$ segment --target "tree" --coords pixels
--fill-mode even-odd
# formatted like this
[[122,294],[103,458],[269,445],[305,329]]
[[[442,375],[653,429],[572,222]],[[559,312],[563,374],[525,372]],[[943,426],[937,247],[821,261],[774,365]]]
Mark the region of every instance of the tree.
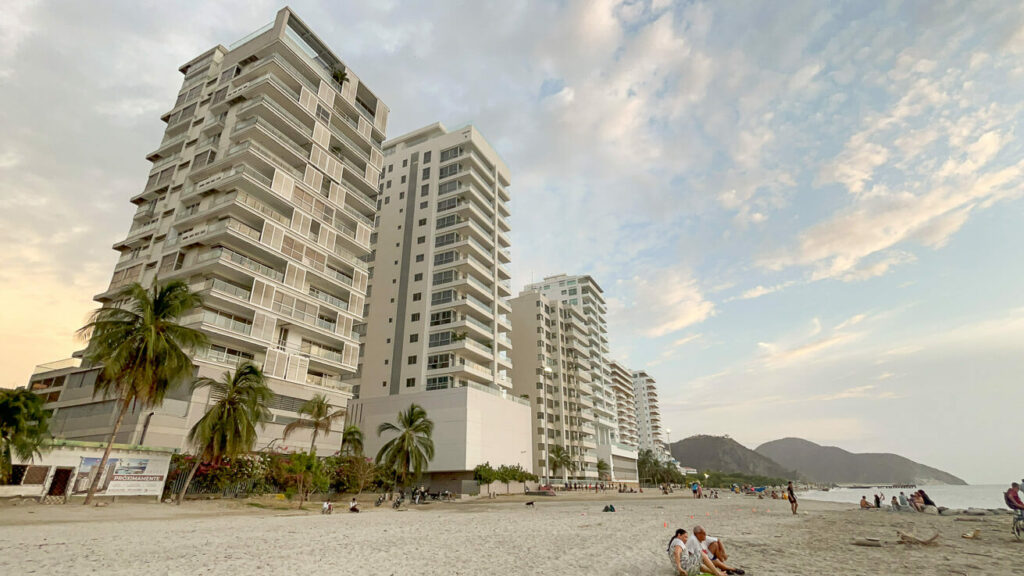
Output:
[[309,453],[315,453],[315,444],[318,433],[322,432],[326,435],[331,433],[333,423],[345,415],[345,409],[340,409],[332,412],[331,407],[324,394],[316,394],[299,408],[299,414],[305,414],[310,418],[301,418],[287,425],[284,429],[284,439],[296,430],[302,428],[309,428],[313,430]]
[[197,330],[179,325],[180,318],[202,305],[201,295],[193,293],[183,281],[172,281],[161,285],[155,278],[149,290],[138,283],[128,285],[113,296],[113,301],[122,304],[100,308],[92,313],[89,323],[78,331],[80,337],[90,339],[84,358],[92,365],[102,365],[93,394],[117,399],[117,417],[105,450],[90,485],[85,504],[91,504],[107,464],[113,443],[129,408],[134,405],[146,410],[160,406],[167,392],[193,374],[193,365],[186,350],[192,350],[206,343],[206,337]]
[[341,453],[359,456],[363,455],[364,443],[364,435],[360,428],[356,425],[348,425],[343,429],[342,436],[342,442]]
[[30,460],[36,455],[41,455],[42,445],[49,435],[49,412],[43,409],[44,401],[39,395],[25,389],[0,390],[0,485],[9,482],[12,475],[12,453],[22,460]]
[[488,461],[475,467],[473,471],[474,474],[473,479],[480,485],[486,485],[488,496],[490,496],[490,485],[497,480],[497,471],[490,465]]
[[400,486],[406,486],[410,479],[419,477],[434,457],[434,444],[431,437],[434,425],[423,408],[416,404],[411,404],[407,410],[398,412],[398,425],[386,422],[380,424],[377,431],[378,437],[389,431],[398,435],[383,445],[376,455],[376,463],[394,471],[396,483]]
[[282,470],[290,483],[294,484],[296,491],[299,495],[299,509],[301,509],[309,493],[316,488],[322,488],[326,484],[327,479],[322,462],[314,453],[299,453],[289,454]]
[[219,463],[225,458],[232,459],[252,451],[257,438],[257,426],[262,428],[271,415],[267,406],[273,396],[260,369],[251,363],[243,362],[233,373],[225,371],[220,380],[200,378],[193,383],[192,390],[210,387],[210,397],[213,402],[202,417],[190,430],[188,439],[196,448],[196,459],[177,498],[177,505],[181,503],[192,480],[201,462]]
[[339,86],[344,86],[342,85],[346,82],[350,80],[346,71],[341,69],[334,69],[332,73],[332,79],[337,82]]
[[639,479],[642,484],[644,480],[650,480],[653,482],[657,482],[656,478],[660,476],[660,464],[651,449],[641,449],[638,454],[637,467],[638,467]]
[[551,447],[549,459],[549,465],[556,476],[560,469],[567,473],[563,475],[563,482],[568,483],[567,476],[568,472],[576,470],[576,464],[573,460],[569,452],[561,445],[556,445]]
[[608,463],[602,459],[598,459],[596,467],[599,475],[599,479],[603,481],[610,479],[610,469]]
[[502,464],[496,471],[496,480],[506,485],[506,494],[510,493],[509,483],[516,480],[516,472],[511,466]]

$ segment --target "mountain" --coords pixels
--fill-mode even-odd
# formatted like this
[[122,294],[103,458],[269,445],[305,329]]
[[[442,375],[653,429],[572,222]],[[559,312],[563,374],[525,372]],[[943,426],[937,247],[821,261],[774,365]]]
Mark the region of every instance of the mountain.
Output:
[[701,470],[712,470],[729,473],[738,473],[783,478],[798,478],[797,474],[792,470],[785,468],[769,458],[745,447],[728,437],[697,435],[676,442],[670,445],[671,454],[683,465]]
[[756,452],[784,466],[798,470],[805,479],[821,483],[852,483],[871,484],[878,483],[945,484],[966,485],[965,481],[946,472],[920,464],[898,455],[885,453],[852,453],[836,447],[821,446],[812,442],[797,438],[787,438],[766,443],[756,448]]

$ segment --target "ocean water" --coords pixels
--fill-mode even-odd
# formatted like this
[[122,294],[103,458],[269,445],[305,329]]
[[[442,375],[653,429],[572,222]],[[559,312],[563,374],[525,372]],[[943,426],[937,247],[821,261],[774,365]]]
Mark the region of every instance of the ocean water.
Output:
[[[1006,508],[1002,497],[1004,491],[1009,488],[1009,482],[1004,485],[968,485],[964,486],[946,485],[918,486],[918,490],[922,488],[937,505],[952,508]],[[838,488],[827,491],[807,491],[798,493],[798,498],[854,504],[858,504],[862,496],[867,496],[869,502],[873,502],[873,494],[881,492],[885,497],[884,504],[888,504],[894,495],[898,496],[901,491],[908,495],[915,490],[907,489],[867,488],[863,489]]]

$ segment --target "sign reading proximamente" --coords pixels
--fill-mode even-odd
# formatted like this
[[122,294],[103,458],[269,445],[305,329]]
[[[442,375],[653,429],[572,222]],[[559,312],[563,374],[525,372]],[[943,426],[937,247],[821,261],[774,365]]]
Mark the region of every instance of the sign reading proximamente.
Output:
[[[161,495],[169,468],[170,455],[156,454],[145,458],[110,458],[107,463],[107,468],[103,470],[97,494],[110,496],[119,495]],[[73,492],[77,494],[87,492],[90,484],[96,473],[101,473],[96,469],[101,458],[82,457]]]

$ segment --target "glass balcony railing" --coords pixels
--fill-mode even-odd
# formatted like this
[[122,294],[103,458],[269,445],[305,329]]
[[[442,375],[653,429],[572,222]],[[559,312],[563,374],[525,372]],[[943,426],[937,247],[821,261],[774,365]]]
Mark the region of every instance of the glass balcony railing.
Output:
[[211,348],[204,348],[196,351],[193,356],[195,360],[201,360],[221,364],[228,366],[235,367],[247,361],[251,362],[255,362],[254,358],[239,355],[231,354],[221,350],[215,350]]
[[271,278],[280,282],[284,280],[284,274],[272,268],[226,248],[218,247],[199,256],[196,261],[198,263],[213,259],[218,259],[222,258],[264,276]]
[[210,290],[218,291],[233,296],[242,300],[248,301],[251,296],[251,291],[247,289],[233,285],[217,278],[211,278],[199,284],[191,286],[193,291]]
[[348,302],[320,290],[311,286],[309,289],[309,294],[315,298],[343,310],[348,310],[349,306]]
[[200,323],[211,325],[232,332],[245,335],[251,335],[252,324],[219,312],[207,309],[204,309],[197,313],[191,314],[182,319],[182,324]]

